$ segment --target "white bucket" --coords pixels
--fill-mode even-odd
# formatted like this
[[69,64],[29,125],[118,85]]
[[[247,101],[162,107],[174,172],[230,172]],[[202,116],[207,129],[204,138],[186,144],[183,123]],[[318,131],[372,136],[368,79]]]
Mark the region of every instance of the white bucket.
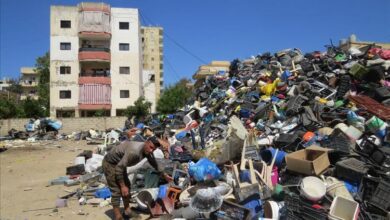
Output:
[[359,205],[357,202],[341,197],[337,196],[333,201],[331,205],[329,215],[328,214],[329,219],[334,220],[357,220],[360,212]]
[[302,181],[300,184],[300,191],[303,196],[309,200],[315,202],[321,199],[325,196],[326,192],[326,186],[324,182],[320,179],[316,177],[312,176],[310,176],[302,179]]
[[284,203],[282,202],[276,203],[278,202],[272,201],[266,201],[264,204],[264,218],[262,219],[279,219],[279,213],[280,209],[284,206]]
[[76,157],[74,161],[74,164],[77,165],[81,164],[85,165],[85,157],[81,156],[80,157]]

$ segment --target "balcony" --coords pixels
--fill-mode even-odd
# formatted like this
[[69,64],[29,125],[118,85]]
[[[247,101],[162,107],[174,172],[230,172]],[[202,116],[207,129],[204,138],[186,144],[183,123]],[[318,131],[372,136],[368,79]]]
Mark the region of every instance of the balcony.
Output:
[[[79,109],[84,110],[110,109],[111,107],[111,85],[95,84],[85,84],[79,86],[79,98],[78,105]],[[96,77],[94,78],[98,78],[100,77]]]
[[110,49],[108,48],[101,48],[87,47],[83,47],[79,49],[79,58],[80,62],[85,61],[95,61],[106,62],[110,62],[111,58]]
[[79,81],[78,81],[80,85],[83,84],[96,84],[111,85],[110,70],[108,69],[105,70],[103,69],[99,70],[91,70],[87,71],[83,70],[82,71],[79,75]]
[[97,39],[95,40],[110,39],[111,37],[111,31],[110,18],[111,10],[110,5],[102,3],[81,3],[78,5],[79,9],[79,22],[78,27],[79,37],[82,39]]
[[20,85],[23,87],[35,87],[39,84],[37,82],[33,81],[34,82],[28,81],[24,81],[20,82]]

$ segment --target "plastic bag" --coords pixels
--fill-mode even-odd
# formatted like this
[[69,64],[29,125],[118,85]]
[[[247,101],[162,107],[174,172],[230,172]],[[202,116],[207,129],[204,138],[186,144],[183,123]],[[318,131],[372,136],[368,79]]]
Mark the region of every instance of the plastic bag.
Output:
[[198,182],[214,180],[219,178],[221,174],[221,172],[215,163],[206,158],[201,158],[197,163],[191,162],[189,164],[189,172],[190,176],[194,178]]
[[101,165],[102,167],[102,162],[104,158],[104,156],[97,154],[93,154],[91,159],[86,160],[85,167],[85,171],[88,173],[90,173],[97,170]]

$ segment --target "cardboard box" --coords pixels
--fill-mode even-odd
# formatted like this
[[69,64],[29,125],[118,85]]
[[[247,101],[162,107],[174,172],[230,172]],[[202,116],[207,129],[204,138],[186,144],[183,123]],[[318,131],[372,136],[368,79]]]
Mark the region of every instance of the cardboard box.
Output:
[[330,165],[328,154],[329,149],[324,148],[316,146],[311,146],[307,148],[302,150],[301,150],[288,154],[285,158],[287,166],[287,169],[295,172],[304,174],[309,175],[318,175],[328,168]]

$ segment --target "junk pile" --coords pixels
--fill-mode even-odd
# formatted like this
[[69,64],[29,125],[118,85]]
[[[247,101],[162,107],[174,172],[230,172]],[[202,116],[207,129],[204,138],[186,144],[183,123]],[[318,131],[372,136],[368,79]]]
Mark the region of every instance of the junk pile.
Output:
[[[200,219],[366,219],[388,219],[390,215],[390,134],[388,127],[390,116],[390,83],[389,79],[390,51],[373,46],[344,50],[330,45],[325,52],[303,53],[298,49],[287,49],[274,54],[266,53],[244,60],[232,60],[229,71],[199,79],[195,85],[195,101],[182,112],[166,116],[162,120],[153,118],[147,122],[136,125],[140,132],[131,139],[141,141],[147,136],[156,135],[168,143],[154,152],[156,158],[161,158],[166,172],[174,179],[170,182],[165,182],[153,173],[153,168],[143,165],[129,168],[132,196],[138,209],[155,217],[167,216],[171,218]],[[50,183],[70,185],[91,182],[65,198],[77,195],[81,205],[89,202],[103,206],[109,204],[109,190],[103,186],[104,178],[100,166],[109,144],[93,152],[85,152],[77,157],[74,165],[66,170],[68,176],[55,180]],[[91,191],[95,192],[92,196],[100,199],[91,201],[84,197]]]

